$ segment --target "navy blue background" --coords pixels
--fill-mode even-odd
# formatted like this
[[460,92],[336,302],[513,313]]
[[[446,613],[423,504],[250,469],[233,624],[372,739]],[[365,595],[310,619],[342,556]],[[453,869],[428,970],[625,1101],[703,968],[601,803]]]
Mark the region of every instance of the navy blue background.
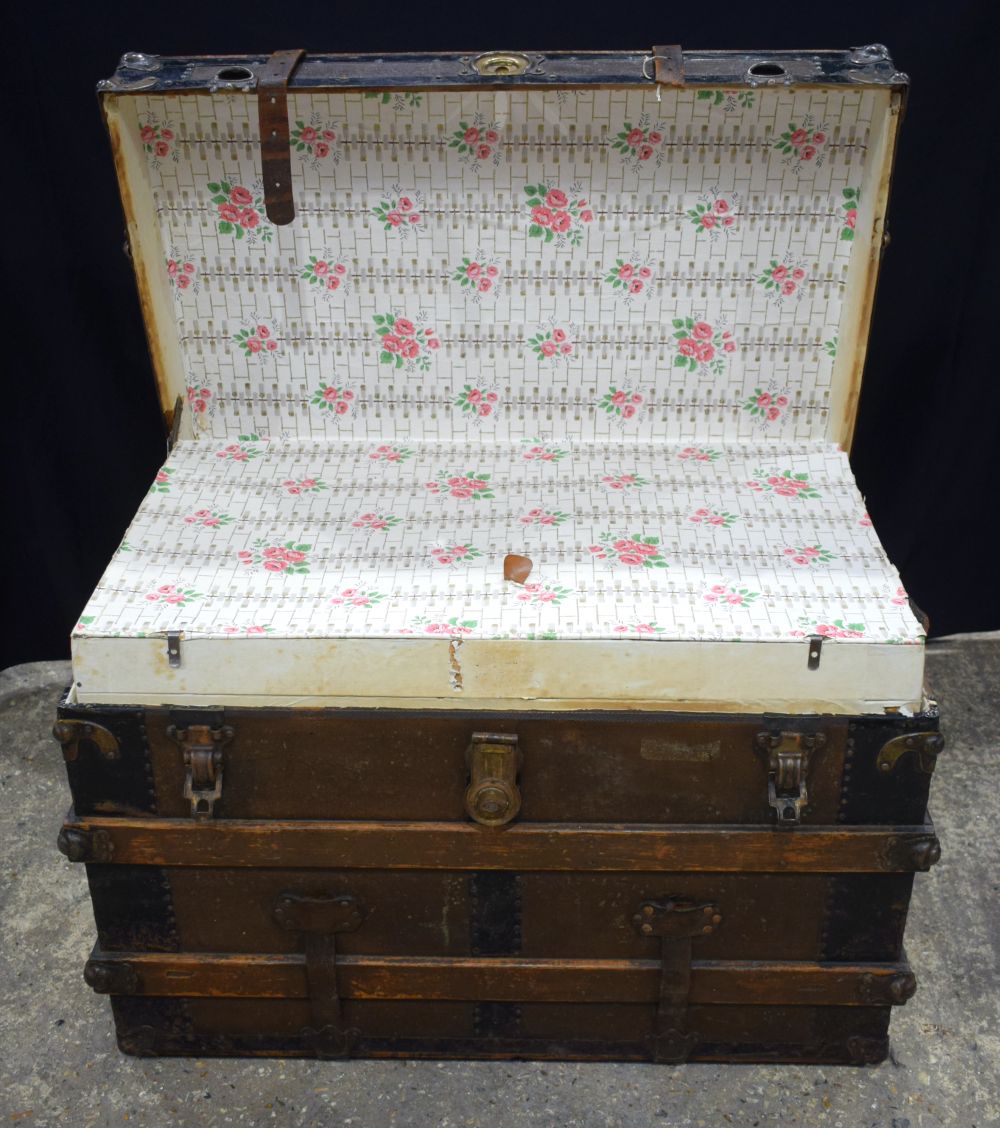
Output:
[[1000,214],[996,191],[997,101],[985,5],[890,3],[801,7],[794,15],[780,5],[635,7],[618,23],[615,9],[555,4],[506,9],[489,6],[378,6],[245,0],[233,5],[104,3],[92,6],[20,5],[6,37],[2,241],[9,254],[3,273],[12,297],[5,303],[0,342],[6,376],[2,402],[4,606],[0,620],[0,665],[67,656],[69,632],[166,453],[133,278],[122,250],[123,226],[112,162],[93,93],[96,80],[110,74],[126,49],[165,54],[258,53],[295,45],[318,51],[644,48],[655,42],[679,42],[687,48],[817,48],[884,42],[914,83],[897,162],[890,216],[892,245],[884,261],[852,462],[880,535],[912,596],[930,616],[934,634],[1000,628],[1000,571],[991,550],[1000,502],[1000,314],[997,310]]

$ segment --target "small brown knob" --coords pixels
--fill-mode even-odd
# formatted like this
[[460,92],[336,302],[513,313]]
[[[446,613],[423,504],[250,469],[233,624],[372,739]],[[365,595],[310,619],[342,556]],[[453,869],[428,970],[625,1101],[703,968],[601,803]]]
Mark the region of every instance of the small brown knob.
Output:
[[464,798],[465,810],[474,821],[486,826],[502,826],[513,820],[520,810],[521,798],[516,780],[520,762],[516,736],[509,734],[473,734],[468,756],[470,779]]

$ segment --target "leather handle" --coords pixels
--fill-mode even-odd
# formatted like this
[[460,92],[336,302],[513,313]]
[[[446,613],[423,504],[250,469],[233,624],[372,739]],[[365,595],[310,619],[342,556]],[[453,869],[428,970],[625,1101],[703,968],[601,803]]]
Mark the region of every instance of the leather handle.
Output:
[[265,209],[268,219],[275,225],[287,225],[293,221],[295,214],[292,185],[290,135],[287,101],[287,83],[305,54],[303,49],[275,51],[259,71],[257,85],[259,130],[262,162]]

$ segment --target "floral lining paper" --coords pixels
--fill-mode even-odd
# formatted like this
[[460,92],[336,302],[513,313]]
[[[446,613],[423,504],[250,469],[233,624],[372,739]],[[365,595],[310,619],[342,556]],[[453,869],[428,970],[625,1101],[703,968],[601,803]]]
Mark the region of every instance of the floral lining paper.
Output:
[[[190,437],[176,445],[77,627],[79,635],[320,636],[436,635],[501,639],[793,640],[816,632],[842,641],[921,642],[922,633],[869,522],[845,457],[830,441],[837,352],[874,116],[886,111],[870,89],[829,89],[685,90],[652,89],[291,94],[295,222],[271,226],[263,208],[254,98],[239,94],[131,97],[124,113],[143,156],[162,247],[161,284],[172,297]],[[535,566],[524,587],[502,580],[505,553],[525,553]]]

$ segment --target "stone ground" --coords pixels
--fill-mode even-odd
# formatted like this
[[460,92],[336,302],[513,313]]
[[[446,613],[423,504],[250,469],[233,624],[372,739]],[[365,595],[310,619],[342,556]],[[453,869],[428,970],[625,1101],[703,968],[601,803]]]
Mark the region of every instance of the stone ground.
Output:
[[116,1050],[108,1003],[84,985],[80,973],[93,941],[93,926],[83,868],[71,865],[55,850],[55,836],[69,799],[60,753],[49,735],[57,696],[69,679],[68,663],[34,663],[0,673],[0,841],[4,842],[0,901],[0,1126],[205,1125],[465,1126],[727,1126],[801,1125],[840,1128],[984,1128],[1000,1124],[1000,791],[994,771],[1000,764],[1000,637],[972,636],[938,641],[929,646],[929,680],[944,706],[948,746],[939,763],[931,797],[944,857],[929,875],[918,875],[907,934],[908,954],[922,986],[915,998],[893,1015],[891,1060],[876,1068],[515,1063],[415,1063],[134,1059]]

